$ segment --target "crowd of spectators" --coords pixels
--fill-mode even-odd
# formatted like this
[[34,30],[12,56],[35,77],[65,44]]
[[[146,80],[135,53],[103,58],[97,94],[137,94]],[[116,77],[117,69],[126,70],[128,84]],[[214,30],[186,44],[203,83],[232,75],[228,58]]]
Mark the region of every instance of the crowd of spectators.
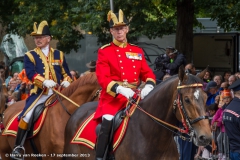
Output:
[[198,150],[195,156],[195,159],[198,159],[199,157],[207,159],[214,158],[220,160],[225,160],[229,159],[229,143],[227,135],[225,132],[225,128],[224,127],[222,117],[223,119],[223,112],[227,106],[231,101],[233,97],[232,91],[228,89],[229,86],[238,79],[240,79],[240,75],[239,72],[235,73],[231,73],[230,71],[225,72],[223,75],[218,74],[214,75],[212,75],[211,71],[207,71],[204,77],[204,89],[207,94],[207,98],[206,107],[207,114],[210,118],[210,122],[209,124],[212,129],[213,136],[213,140],[211,144],[208,145],[210,146],[204,147],[202,146],[198,148]]
[[[222,119],[223,117],[223,112],[227,106],[233,98],[232,92],[227,88],[238,79],[240,79],[240,72],[234,73],[229,72],[231,71],[224,72],[224,75],[218,74],[213,75],[211,71],[208,69],[203,78],[203,90],[207,93],[206,110],[206,116],[209,116],[209,125],[212,129],[213,139],[212,143],[207,146],[203,146],[197,147],[190,142],[186,143],[181,142],[181,139],[176,142],[179,149],[180,155],[180,159],[189,160],[196,159],[194,160],[201,159],[208,159],[229,160],[229,143],[227,135],[225,132],[225,130]],[[196,70],[193,64],[190,63],[185,66],[185,72],[197,75]],[[163,79],[164,80],[171,76],[168,74],[166,74]],[[186,148],[186,153],[181,149]],[[181,154],[184,154],[184,158],[181,157]]]

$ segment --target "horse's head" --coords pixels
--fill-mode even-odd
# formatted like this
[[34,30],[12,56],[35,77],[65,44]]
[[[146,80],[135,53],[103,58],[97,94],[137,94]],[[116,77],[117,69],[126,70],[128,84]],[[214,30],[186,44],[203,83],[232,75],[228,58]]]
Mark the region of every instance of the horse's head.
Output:
[[202,86],[202,80],[198,77],[190,74],[186,74],[183,67],[180,67],[178,75],[179,79],[178,87],[178,101],[181,101],[180,105],[181,105],[179,112],[177,112],[177,116],[178,120],[182,121],[183,118],[186,121],[187,129],[189,129],[190,135],[193,139],[195,144],[199,146],[203,146],[207,145],[211,141],[212,137],[209,121],[206,116],[205,106],[207,97],[206,93],[203,91]]

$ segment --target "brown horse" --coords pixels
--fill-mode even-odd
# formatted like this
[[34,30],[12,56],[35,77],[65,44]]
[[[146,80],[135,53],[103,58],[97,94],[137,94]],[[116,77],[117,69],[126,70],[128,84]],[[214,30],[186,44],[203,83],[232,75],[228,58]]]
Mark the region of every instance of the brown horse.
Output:
[[0,77],[0,125],[2,124],[4,115],[4,111],[6,108],[6,104],[7,92],[7,88],[5,84],[4,82],[3,84],[3,81]]
[[[159,122],[156,123],[159,119],[172,125],[176,125],[178,121],[182,121],[180,111],[187,123],[185,123],[189,130],[188,134],[192,137],[195,144],[198,145],[207,145],[211,141],[212,137],[208,119],[205,116],[205,105],[207,97],[206,93],[202,90],[202,80],[198,77],[189,74],[185,74],[183,68],[181,68],[178,75],[172,77],[158,85],[155,88],[145,99],[140,101],[138,107],[130,118],[127,130],[121,143],[114,153],[116,160],[139,160],[137,159],[145,160],[178,160],[179,158],[176,145],[173,136],[174,129],[169,126]],[[65,130],[65,138],[64,155],[78,155],[78,158],[70,157],[66,157],[66,159],[95,159],[95,151],[88,148],[82,145],[74,144],[70,143],[80,124],[91,114],[95,111],[98,104],[98,102],[90,102],[85,104],[80,108],[76,110],[69,120]],[[177,101],[182,101],[182,105],[178,105],[180,109],[175,105]],[[155,117],[154,119],[147,114],[149,114]]]
[[[47,114],[46,118],[42,127],[38,134],[34,137],[34,141],[37,147],[38,151],[42,154],[46,154],[46,157],[42,156],[42,159],[59,159],[61,158],[51,157],[52,154],[60,154],[63,152],[64,142],[64,130],[67,122],[70,116],[67,111],[72,114],[77,108],[77,107],[68,101],[63,98],[60,105],[59,101],[55,106],[49,108]],[[73,101],[80,105],[89,101],[97,100],[99,99],[95,95],[100,88],[95,73],[90,73],[78,79],[78,80],[73,82],[68,88],[64,89],[62,93]],[[9,136],[0,136],[0,150],[1,156],[3,160],[11,158],[4,156],[12,152],[13,146],[14,148],[15,137]],[[6,125],[9,120],[15,115],[22,110],[25,104],[25,101],[20,101],[10,106],[5,112],[4,125]],[[24,146],[26,150],[26,154],[30,154],[34,152],[33,151],[28,140],[27,139]],[[30,159],[30,160],[35,159],[31,154],[28,158],[25,157],[25,159]],[[66,107],[66,111],[62,105],[62,103]]]

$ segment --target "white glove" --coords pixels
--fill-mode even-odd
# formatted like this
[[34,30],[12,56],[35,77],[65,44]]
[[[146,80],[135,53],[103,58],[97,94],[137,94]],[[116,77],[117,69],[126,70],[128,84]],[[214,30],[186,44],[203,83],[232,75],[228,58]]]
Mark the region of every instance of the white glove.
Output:
[[150,84],[146,84],[142,90],[141,91],[141,99],[145,99],[143,98],[148,95],[150,91],[152,91],[154,87],[154,86]]
[[118,86],[116,90],[116,93],[119,93],[126,97],[128,99],[132,97],[135,93],[132,89],[123,87],[124,86]]
[[71,83],[67,81],[63,81],[61,84],[61,86],[64,86],[62,87],[67,88],[70,84]]
[[51,88],[56,86],[58,84],[52,80],[44,80],[43,85],[44,86],[48,88]]

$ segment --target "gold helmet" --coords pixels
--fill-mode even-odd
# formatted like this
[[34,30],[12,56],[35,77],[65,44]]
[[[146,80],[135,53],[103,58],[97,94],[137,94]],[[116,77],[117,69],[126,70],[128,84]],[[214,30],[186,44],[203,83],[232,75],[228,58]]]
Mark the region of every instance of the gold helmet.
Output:
[[42,21],[38,26],[37,22],[34,22],[33,29],[34,31],[29,35],[34,36],[43,35],[47,35],[51,36],[51,35],[47,21],[43,20],[45,21]]
[[129,23],[125,17],[122,10],[120,8],[119,13],[113,13],[111,10],[108,12],[107,19],[109,22],[109,24],[110,28],[118,26],[122,26],[130,24]]

